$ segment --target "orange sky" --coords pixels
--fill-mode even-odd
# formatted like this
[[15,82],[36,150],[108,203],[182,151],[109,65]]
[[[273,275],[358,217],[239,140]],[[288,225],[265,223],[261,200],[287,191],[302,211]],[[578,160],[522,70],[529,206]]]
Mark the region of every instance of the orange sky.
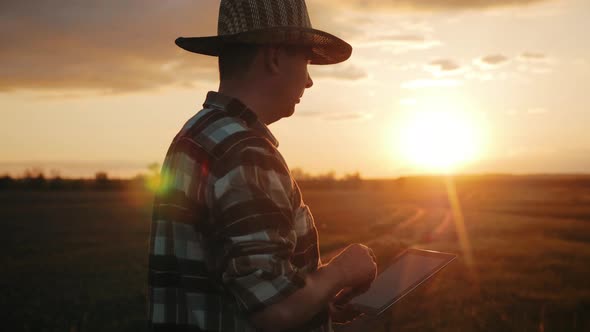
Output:
[[[445,0],[406,0],[393,2],[388,0],[307,0],[313,26],[348,40],[354,49],[351,59],[339,65],[309,67],[315,85],[305,95],[294,116],[270,126],[280,142],[280,149],[292,168],[300,167],[314,174],[334,170],[338,175],[358,171],[365,177],[394,177],[406,174],[440,171],[436,168],[415,164],[417,146],[426,159],[444,147],[461,155],[461,140],[474,141],[474,155],[454,166],[456,172],[562,173],[590,171],[590,134],[586,128],[590,122],[590,45],[587,41],[589,2],[585,0]],[[54,168],[67,176],[89,176],[102,169],[114,175],[129,176],[145,169],[147,164],[162,161],[168,145],[184,121],[200,108],[207,91],[217,89],[216,59],[181,51],[172,42],[178,36],[215,35],[218,1],[105,1],[96,2],[62,1],[58,3],[1,2],[0,30],[12,32],[0,35],[0,107],[3,119],[0,123],[0,173],[21,174],[26,167],[39,166],[47,172]],[[449,118],[466,124],[471,136],[446,142],[454,128],[437,131]],[[411,120],[422,113],[435,120],[434,127],[413,125]],[[420,144],[406,142],[408,127],[425,133]]]

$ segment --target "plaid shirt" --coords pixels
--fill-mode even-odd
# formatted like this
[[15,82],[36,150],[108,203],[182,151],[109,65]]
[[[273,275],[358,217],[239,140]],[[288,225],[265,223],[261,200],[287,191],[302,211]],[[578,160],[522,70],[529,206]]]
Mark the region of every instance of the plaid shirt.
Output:
[[[302,200],[300,191],[277,147],[278,142],[263,123],[240,101],[215,92],[209,92],[203,109],[187,122],[172,142],[163,165],[161,187],[155,198],[150,243],[148,294],[148,322],[153,331],[255,331],[248,319],[250,315],[282,300],[305,285],[305,275],[316,270],[320,263],[317,233],[311,213]],[[332,329],[328,311],[324,310],[297,329],[308,331],[328,331]]]

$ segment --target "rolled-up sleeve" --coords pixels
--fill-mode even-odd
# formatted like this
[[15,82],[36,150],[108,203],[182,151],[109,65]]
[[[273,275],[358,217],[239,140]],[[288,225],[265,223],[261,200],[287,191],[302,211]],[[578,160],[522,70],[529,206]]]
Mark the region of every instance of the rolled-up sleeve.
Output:
[[221,271],[223,284],[235,297],[242,310],[248,314],[254,313],[280,301],[305,285],[303,274],[290,262],[298,238],[293,228],[293,212],[291,200],[292,184],[289,172],[283,164],[271,154],[258,150],[253,149],[244,151],[228,165],[224,164],[224,170],[212,185],[213,199],[215,245],[218,249],[216,260]]

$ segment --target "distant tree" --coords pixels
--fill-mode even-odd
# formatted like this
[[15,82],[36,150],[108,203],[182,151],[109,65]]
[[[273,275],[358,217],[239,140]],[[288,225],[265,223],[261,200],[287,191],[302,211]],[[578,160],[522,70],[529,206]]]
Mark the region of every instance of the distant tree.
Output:
[[33,167],[25,169],[23,176],[24,179],[45,178],[44,173],[42,168],[38,167]]
[[344,181],[356,182],[361,181],[361,176],[359,172],[358,171],[353,173],[347,174],[345,174],[343,178]]
[[53,190],[60,190],[65,188],[65,181],[62,179],[60,171],[56,169],[55,169],[50,170],[49,188]]
[[106,172],[102,171],[95,173],[95,182],[96,186],[104,188],[105,187],[109,184],[109,180],[108,175]]
[[61,171],[58,169],[51,169],[49,173],[50,174],[50,178],[53,179],[60,178],[61,180]]
[[341,181],[345,185],[343,186],[353,188],[357,188],[361,185],[362,181],[360,173],[358,171],[353,173],[347,174],[345,174]]
[[25,188],[36,189],[45,189],[47,181],[46,180],[42,169],[38,167],[34,167],[29,169],[26,169],[24,173],[23,180]]
[[60,177],[54,177],[49,180],[49,188],[53,190],[59,190],[64,189],[66,182]]
[[329,171],[329,172],[321,174],[316,177],[316,179],[320,181],[333,182],[336,180],[336,176],[334,171]]
[[363,182],[359,171],[347,174],[342,177],[337,177],[335,172],[331,170],[327,172],[313,175],[306,172],[299,167],[291,169],[291,174],[299,183],[302,187],[309,188],[334,188],[338,187],[347,188],[358,188]]
[[15,181],[10,175],[6,174],[1,176],[0,177],[0,190],[7,189],[12,189],[15,185]]
[[309,180],[312,176],[304,171],[302,168],[296,167],[298,168],[295,168],[291,169],[291,174],[296,180],[301,181]]

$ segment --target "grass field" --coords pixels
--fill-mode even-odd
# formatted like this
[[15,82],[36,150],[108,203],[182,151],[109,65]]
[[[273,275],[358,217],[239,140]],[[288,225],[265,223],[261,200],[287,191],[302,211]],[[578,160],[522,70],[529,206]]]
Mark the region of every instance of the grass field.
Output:
[[[381,320],[390,319],[394,331],[590,331],[590,186],[558,178],[535,182],[512,179],[476,179],[458,181],[453,188],[457,193],[454,205],[449,203],[449,192],[443,181],[428,179],[364,182],[361,188],[353,190],[304,190],[304,196],[316,219],[323,253],[328,253],[351,242],[365,242],[375,249],[381,266],[404,248],[414,247],[458,253],[459,258],[432,280],[397,303]],[[2,322],[8,322],[9,331],[140,331],[144,326],[147,253],[152,197],[148,192],[81,192],[0,192],[0,221],[3,232],[3,249],[0,253]],[[464,239],[457,231],[457,222],[463,220],[466,232]],[[386,328],[380,322],[372,329],[382,331]]]

